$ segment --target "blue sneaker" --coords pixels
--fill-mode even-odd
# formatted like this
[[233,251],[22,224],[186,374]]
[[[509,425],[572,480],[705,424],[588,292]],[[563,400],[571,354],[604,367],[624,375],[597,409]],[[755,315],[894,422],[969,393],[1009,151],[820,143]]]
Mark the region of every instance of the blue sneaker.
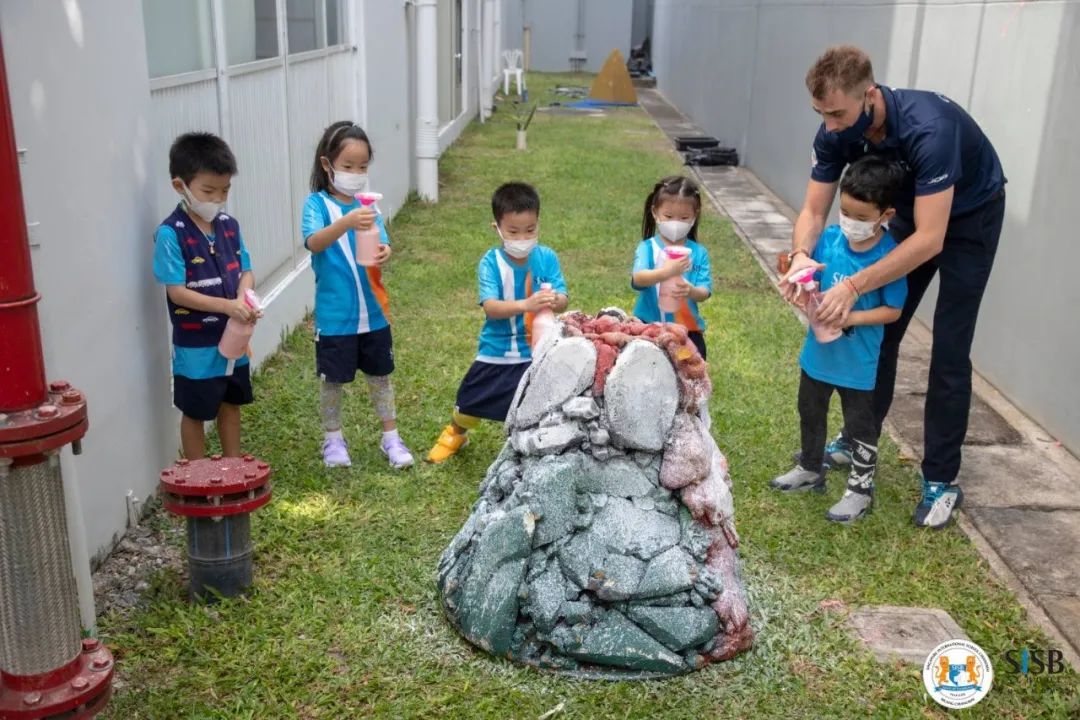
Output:
[[963,498],[963,493],[960,487],[954,484],[931,482],[923,478],[922,497],[915,509],[912,518],[913,523],[917,526],[935,529],[941,529],[947,526],[952,520],[953,512],[961,506]]
[[[843,468],[850,467],[852,463],[852,447],[849,441],[840,433],[837,437],[826,445],[823,454],[822,464],[824,472],[836,468]],[[802,455],[800,451],[796,451],[792,456],[794,463],[801,463]]]
[[826,445],[824,452],[824,462],[830,469],[834,468],[849,467],[852,465],[852,445],[840,432],[835,439]]

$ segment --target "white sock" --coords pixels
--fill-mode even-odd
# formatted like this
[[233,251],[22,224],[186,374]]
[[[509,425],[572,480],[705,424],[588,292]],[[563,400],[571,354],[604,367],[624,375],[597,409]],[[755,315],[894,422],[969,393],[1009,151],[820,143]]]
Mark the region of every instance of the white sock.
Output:
[[399,437],[397,429],[395,429],[383,432],[383,442],[393,439],[397,439]]
[[325,440],[337,439],[344,440],[343,435],[341,429],[336,431],[327,431],[325,434]]

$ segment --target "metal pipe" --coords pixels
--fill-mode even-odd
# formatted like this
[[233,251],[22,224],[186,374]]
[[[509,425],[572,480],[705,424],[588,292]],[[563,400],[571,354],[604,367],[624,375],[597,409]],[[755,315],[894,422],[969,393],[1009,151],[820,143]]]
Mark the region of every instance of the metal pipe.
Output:
[[0,56],[0,226],[8,236],[0,240],[0,327],[4,328],[0,335],[0,413],[25,410],[38,406],[47,400],[46,378],[36,306],[40,298],[34,287],[28,234],[24,209],[5,64]]
[[265,505],[271,499],[270,466],[249,455],[239,458],[214,457],[193,461],[181,460],[161,471],[159,485],[164,509],[187,519],[189,598],[194,601],[214,602],[219,597],[233,597],[243,593],[253,582],[253,556],[250,533],[250,513]]
[[417,33],[416,50],[417,113],[415,147],[418,168],[417,189],[420,196],[430,202],[438,202],[439,119],[438,114],[438,56],[432,50],[438,43],[438,10],[436,0],[416,0],[414,4]]
[[484,114],[489,118],[492,114],[494,105],[493,100],[494,89],[493,84],[495,74],[494,69],[494,4],[493,0],[483,0],[483,19],[481,39],[482,48],[481,57],[482,82],[481,91],[481,101]]
[[36,305],[41,298],[34,288],[6,69],[0,42],[0,225],[8,235],[0,239],[0,719],[90,718],[102,710],[110,697],[113,668],[112,654],[94,638],[81,639],[80,607],[68,528],[68,512],[78,510],[66,503],[59,453],[66,444],[78,446],[87,429],[86,398],[63,380],[46,385]]

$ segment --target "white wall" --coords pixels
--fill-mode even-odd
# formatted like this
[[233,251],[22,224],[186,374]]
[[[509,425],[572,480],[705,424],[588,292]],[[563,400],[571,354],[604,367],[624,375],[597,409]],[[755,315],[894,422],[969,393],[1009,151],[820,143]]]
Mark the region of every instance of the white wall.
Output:
[[[968,109],[995,145],[1009,180],[1005,227],[972,349],[975,366],[1018,405],[1074,451],[1080,451],[1080,397],[1073,375],[1080,349],[1080,323],[1074,312],[1080,304],[1080,286],[1068,276],[1080,265],[1080,246],[1073,238],[1071,207],[1080,188],[1080,143],[1072,126],[1080,110],[1080,1],[1034,3],[1009,0],[906,2],[852,1],[843,5],[811,0],[734,0],[720,4],[695,0],[656,0],[654,62],[661,92],[709,132],[738,147],[743,162],[793,207],[800,206],[810,167],[809,150],[819,119],[813,114],[803,80],[809,66],[828,44],[857,43],[872,55],[877,80],[888,85],[941,91]],[[919,311],[927,321],[935,298],[931,291]]]
[[0,18],[17,141],[27,151],[21,170],[28,222],[41,222],[32,234],[35,281],[43,299],[39,307],[48,377],[67,379],[88,394],[90,427],[82,455],[64,466],[78,471],[90,553],[106,548],[126,524],[125,495],[130,488],[142,499],[156,486],[157,472],[176,451],[175,426],[163,409],[171,405],[165,301],[151,274],[152,232],[159,219],[153,202],[154,187],[165,173],[163,158],[149,152],[152,124],[140,1],[136,0],[100,0],[78,3],[7,0],[0,4]]
[[408,46],[405,3],[385,0],[362,0],[363,41],[359,44],[368,76],[364,89],[367,109],[364,125],[375,151],[375,161],[370,170],[372,187],[384,194],[383,211],[395,211],[402,206],[411,187],[411,166],[415,145],[411,130],[409,91],[410,84],[408,71],[412,64],[408,56]]
[[[64,471],[78,474],[90,555],[105,553],[126,526],[128,490],[143,500],[155,491],[158,471],[176,456],[178,413],[171,405],[168,321],[163,293],[152,276],[153,230],[176,202],[167,173],[167,149],[176,135],[193,129],[225,134],[237,157],[240,171],[229,200],[251,248],[261,291],[273,300],[252,341],[256,362],[275,351],[282,332],[296,325],[313,302],[313,276],[299,243],[299,214],[315,145],[322,130],[332,120],[351,119],[366,126],[376,150],[371,185],[386,195],[382,210],[391,215],[403,205],[413,184],[411,168],[415,151],[410,46],[404,1],[356,0],[346,3],[345,21],[358,47],[290,58],[287,86],[281,62],[268,61],[227,73],[228,123],[222,130],[214,69],[189,84],[149,80],[141,0],[50,1],[6,0],[0,4],[0,21],[18,147],[27,149],[21,171],[28,221],[41,223],[30,233],[36,285],[44,298],[39,307],[48,378],[69,380],[89,396],[90,428],[80,458],[64,457]],[[470,89],[467,111],[441,129],[440,148],[450,145],[478,110],[479,0],[467,0],[466,83]],[[254,39],[253,16],[226,2],[228,33]],[[199,51],[165,58],[159,68],[189,70],[206,58]],[[193,29],[204,20],[193,13],[185,20]],[[253,40],[240,49],[253,53]]]
[[550,72],[565,72],[571,70],[570,55],[577,49],[578,13],[579,2],[584,3],[584,50],[588,57],[583,70],[597,73],[612,50],[618,49],[625,57],[629,57],[634,9],[633,0],[504,0],[502,36],[506,49],[523,48],[523,27],[528,24],[532,29],[531,70]]

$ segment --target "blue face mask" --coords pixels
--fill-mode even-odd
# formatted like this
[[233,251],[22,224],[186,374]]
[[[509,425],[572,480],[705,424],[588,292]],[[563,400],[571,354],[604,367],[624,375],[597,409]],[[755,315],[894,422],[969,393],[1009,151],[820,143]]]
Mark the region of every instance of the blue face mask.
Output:
[[856,120],[854,124],[842,130],[836,131],[832,133],[841,143],[852,143],[864,140],[865,133],[871,126],[873,122],[873,105],[872,107],[863,111]]

